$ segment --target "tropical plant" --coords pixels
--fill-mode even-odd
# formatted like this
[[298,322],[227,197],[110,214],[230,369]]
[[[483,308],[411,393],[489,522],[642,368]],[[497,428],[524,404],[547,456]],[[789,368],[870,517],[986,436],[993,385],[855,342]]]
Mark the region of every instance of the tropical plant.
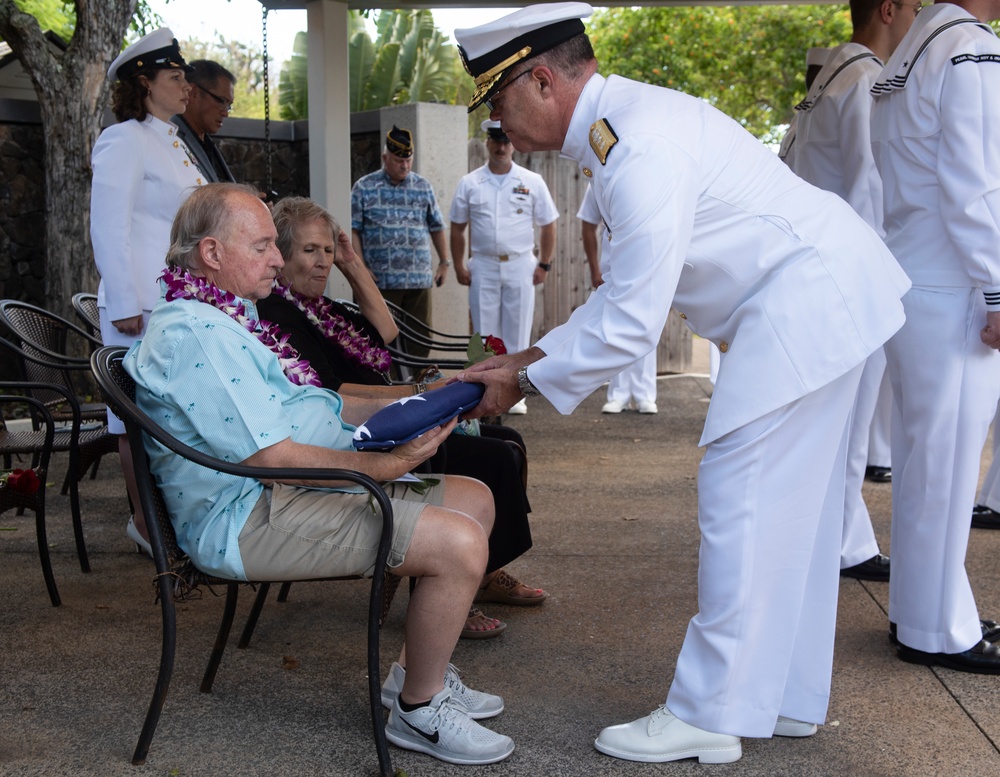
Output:
[[[350,15],[349,50],[350,111],[355,112],[391,105],[416,102],[455,102],[458,90],[460,68],[456,49],[448,43],[447,37],[435,28],[431,11],[425,9],[409,11],[381,11],[376,20],[376,37],[374,41],[366,28],[363,15],[353,10]],[[305,119],[306,42],[304,34],[297,36],[292,58],[283,65],[279,84],[282,119]]]
[[806,49],[816,46],[832,46],[847,41],[851,34],[849,13],[845,5],[820,5],[812,6],[759,6],[663,8],[619,8],[597,11],[587,26],[602,73],[612,73],[678,90],[704,99],[740,122],[749,131],[766,142],[778,141],[791,117],[792,107],[805,96],[804,74]]

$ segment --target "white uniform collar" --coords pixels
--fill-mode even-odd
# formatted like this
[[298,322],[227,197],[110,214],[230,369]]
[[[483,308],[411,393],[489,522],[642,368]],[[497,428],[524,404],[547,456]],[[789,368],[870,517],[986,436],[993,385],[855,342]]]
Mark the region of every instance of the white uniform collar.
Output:
[[930,7],[924,8],[916,18],[908,33],[890,58],[871,91],[872,95],[877,98],[907,85],[909,73],[935,37],[945,30],[960,24],[975,24],[992,33],[992,29],[970,15],[968,11],[952,3],[938,3]]
[[582,164],[587,154],[593,154],[589,141],[590,127],[593,122],[602,117],[598,116],[598,105],[606,80],[603,76],[595,73],[588,81],[581,93],[572,116],[560,154]]
[[862,44],[854,42],[848,42],[834,49],[826,63],[817,75],[805,99],[795,107],[795,111],[809,111],[821,97],[828,87],[850,63],[859,59],[871,58],[880,65],[882,64],[871,50]]

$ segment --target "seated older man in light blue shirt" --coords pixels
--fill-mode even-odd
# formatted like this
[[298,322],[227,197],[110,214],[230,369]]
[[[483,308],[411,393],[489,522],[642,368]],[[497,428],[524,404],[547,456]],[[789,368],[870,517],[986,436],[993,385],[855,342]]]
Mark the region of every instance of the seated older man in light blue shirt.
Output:
[[[135,380],[138,405],[179,440],[214,457],[256,466],[344,468],[360,471],[379,481],[394,481],[431,456],[454,426],[454,420],[386,453],[355,452],[350,441],[355,427],[380,408],[385,401],[342,397],[316,386],[313,370],[286,343],[275,326],[258,321],[254,302],[270,293],[272,280],[283,264],[270,214],[251,188],[234,184],[211,184],[194,192],[175,217],[163,280],[167,291],[151,315],[146,337],[130,349],[124,365]],[[397,745],[455,763],[492,763],[510,755],[514,742],[474,721],[501,712],[503,699],[466,688],[449,661],[487,562],[487,538],[494,519],[492,496],[484,485],[468,478],[441,476],[439,484],[420,494],[402,484],[388,486],[395,517],[390,565],[397,575],[419,578],[408,609],[405,648],[383,688],[383,701],[391,708],[386,736]],[[179,543],[201,569],[234,579],[294,579],[372,573],[381,523],[366,494],[326,488],[325,481],[263,482],[221,474],[188,463],[156,444],[146,447],[175,525]]]

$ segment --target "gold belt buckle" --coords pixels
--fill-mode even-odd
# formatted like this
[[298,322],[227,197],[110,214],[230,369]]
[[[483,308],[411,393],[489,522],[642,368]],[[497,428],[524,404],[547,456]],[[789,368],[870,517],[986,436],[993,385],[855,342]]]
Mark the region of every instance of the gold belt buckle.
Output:
[[502,254],[498,257],[500,262],[507,262],[509,259],[509,255],[507,254]]

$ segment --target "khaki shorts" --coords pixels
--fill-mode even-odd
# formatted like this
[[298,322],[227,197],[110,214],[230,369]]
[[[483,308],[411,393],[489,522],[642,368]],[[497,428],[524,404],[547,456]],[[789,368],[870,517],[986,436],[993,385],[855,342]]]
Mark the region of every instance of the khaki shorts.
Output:
[[[247,579],[277,581],[360,575],[372,576],[382,527],[381,514],[376,504],[370,503],[368,494],[334,493],[281,484],[276,484],[264,492],[239,535],[239,549]],[[393,539],[388,561],[389,568],[398,567],[403,561],[419,518],[425,506],[443,504],[445,488],[442,475],[432,475],[442,481],[420,496],[403,483],[391,483],[385,487],[393,506]]]

